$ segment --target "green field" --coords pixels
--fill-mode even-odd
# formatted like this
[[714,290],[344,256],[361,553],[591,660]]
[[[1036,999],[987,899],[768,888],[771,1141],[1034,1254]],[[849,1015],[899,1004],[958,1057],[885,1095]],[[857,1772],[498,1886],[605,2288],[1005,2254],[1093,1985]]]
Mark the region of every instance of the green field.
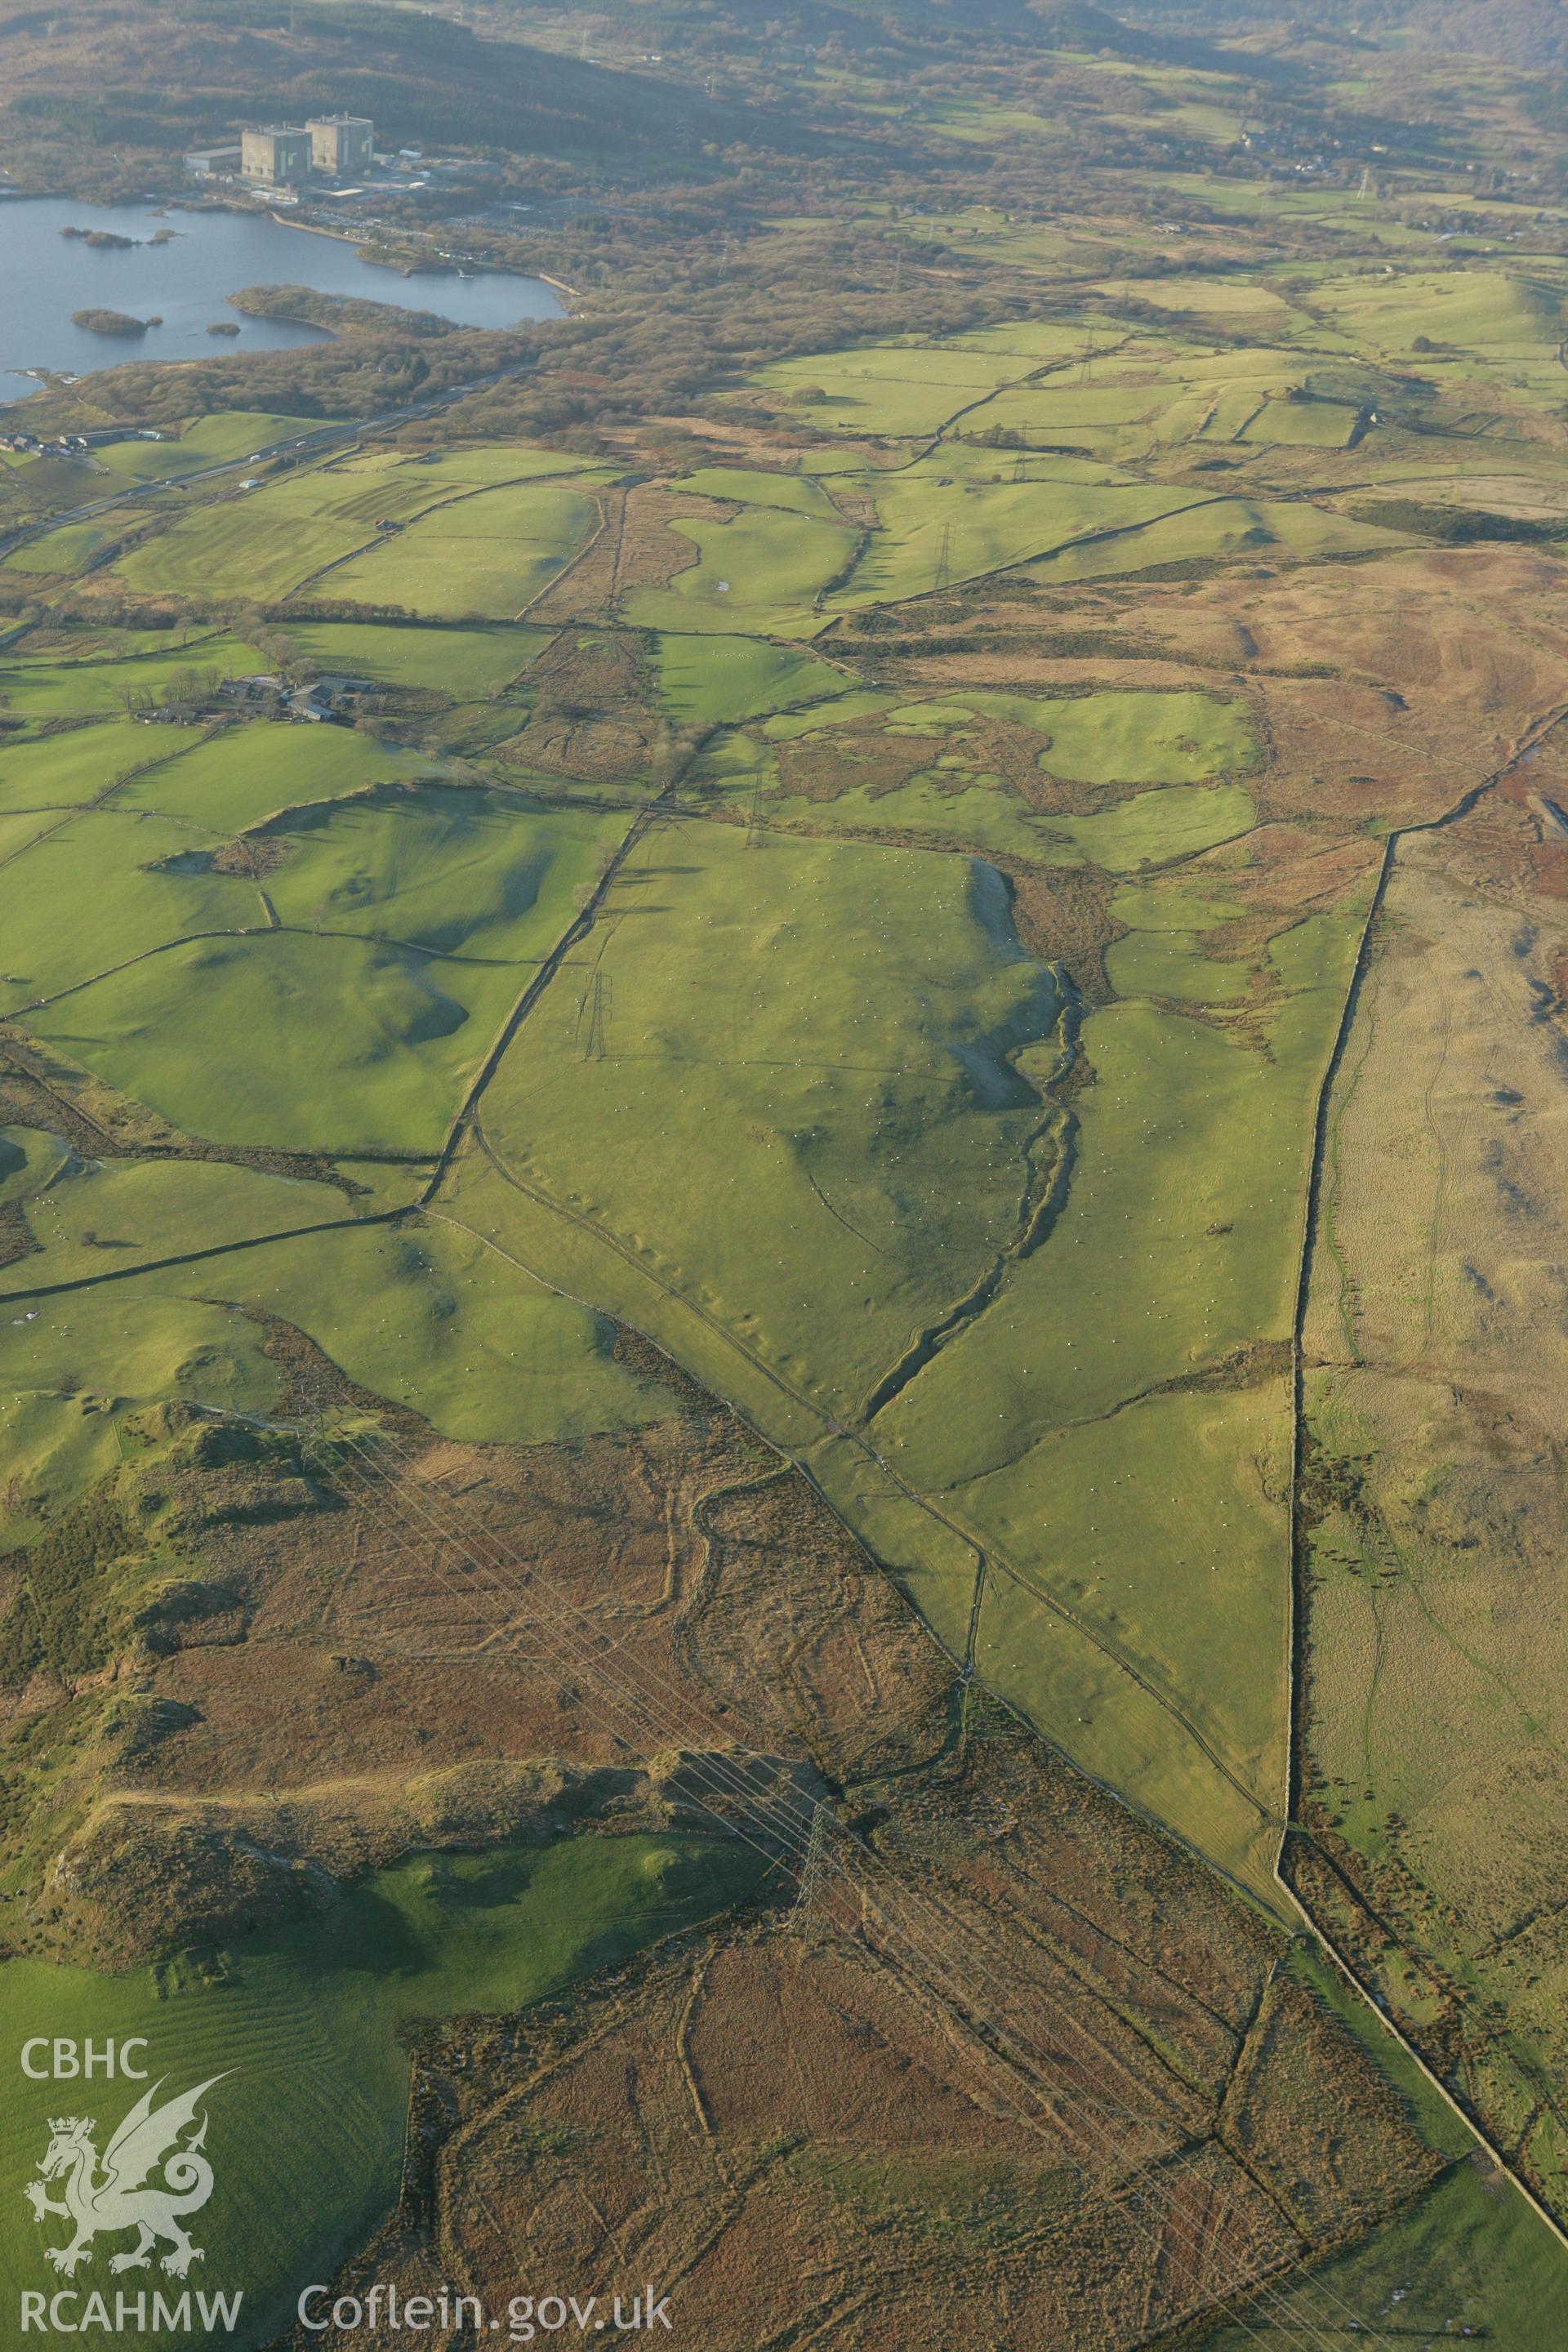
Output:
[[262,656],[226,631],[194,633],[189,645],[175,645],[119,659],[62,660],[54,664],[23,661],[8,666],[0,661],[0,707],[30,721],[58,716],[102,716],[208,689],[214,681],[253,674],[267,667]]
[[624,600],[626,618],[637,625],[671,632],[704,631],[800,636],[814,632],[817,600],[849,562],[856,546],[856,534],[847,524],[766,506],[751,506],[729,521],[678,519],[670,529],[693,543],[693,559],[665,588],[635,588]]
[[240,832],[287,808],[334,801],[389,780],[427,772],[428,761],[340,727],[272,725],[264,721],[230,727],[212,738],[178,750],[181,739],[162,729],[142,737],[154,756],[168,742],[169,756],[145,770],[114,797],[116,809],[152,811],[216,836]]
[[1097,815],[1051,820],[1052,833],[1081,857],[1116,874],[1198,855],[1250,831],[1257,814],[1251,795],[1240,784],[1222,784],[1205,789],[1163,788],[1144,792]]
[[[786,361],[760,372],[757,381],[763,393],[817,426],[861,435],[917,436],[935,433],[959,412],[983,400],[1000,384],[1027,376],[1045,362],[1046,353],[994,352],[956,343],[933,350],[900,343]],[[1070,330],[1064,330],[1059,347],[1064,352],[1076,346]]]
[[1396,534],[1310,504],[1217,498],[1194,501],[1180,513],[1172,513],[1103,541],[1087,539],[1044,556],[1030,566],[1030,575],[1045,586],[1149,572],[1172,564],[1208,566],[1252,558],[1317,560],[1393,549],[1400,543]]
[[1186,689],[1165,693],[1111,690],[1065,698],[984,693],[896,708],[888,714],[889,730],[942,730],[962,746],[966,719],[992,716],[1035,728],[1045,739],[1039,755],[1040,767],[1057,777],[1091,783],[1190,784],[1250,769],[1258,762],[1258,745],[1247,707],[1241,701]]
[[[608,903],[609,928],[571,960],[520,1036],[487,1097],[485,1132],[502,1163],[572,1216],[632,1251],[647,1276],[691,1300],[754,1350],[773,1377],[848,1415],[915,1331],[1016,1237],[1026,1144],[1045,1114],[1034,1087],[1011,1066],[1015,1051],[1053,1034],[1060,1007],[1050,975],[1018,949],[998,876],[964,860],[862,845],[772,838],[753,854],[734,827],[683,825],[679,894],[662,879],[665,845],[645,845],[623,871]],[[634,1115],[650,1083],[661,1086],[655,1118]]]
[[[566,490],[486,489],[485,484],[582,470],[581,461],[514,446],[431,465],[383,450],[280,474],[249,491],[237,488],[189,513],[121,559],[117,572],[133,589],[174,591],[198,597],[279,598],[324,568],[387,537],[388,546],[365,559],[381,582],[373,588],[345,586],[347,568],[333,572],[334,593],[375,602],[403,603],[385,583],[385,559],[405,548],[422,583],[428,573],[433,600],[417,608],[440,613],[489,610],[485,602],[448,604],[457,584],[511,576],[495,542],[516,535],[524,541],[514,560],[515,575],[531,581],[562,542],[592,527],[593,505]],[[437,509],[411,541],[400,533],[427,509]],[[480,543],[469,566],[462,562],[461,545],[470,538]],[[400,527],[396,541],[377,529],[383,521]],[[498,616],[510,618],[512,607],[502,604]]]
[[[407,2060],[398,2030],[414,2021],[460,2012],[510,2011],[732,1902],[755,1882],[755,1859],[749,1846],[680,1836],[577,1837],[545,1846],[499,1846],[482,1854],[422,1853],[357,1880],[300,1925],[259,1931],[221,1950],[113,1977],[12,1958],[0,1970],[9,2013],[19,2036],[147,2038],[143,2062],[171,2098],[209,2081],[207,2144],[218,2186],[195,2232],[205,2257],[190,2276],[193,2290],[244,2292],[242,2324],[224,2339],[241,2349],[266,2342],[290,2315],[300,2281],[325,2276],[384,2212],[395,2193],[406,2104]],[[15,2210],[63,2101],[58,2084],[18,2080],[0,2130],[0,2179]],[[27,2221],[7,2227],[7,2293],[58,2287],[42,2250],[59,2237]],[[91,2085],[100,2142],[138,2095],[134,2084]],[[110,2285],[108,2240],[77,2278],[83,2294]],[[200,2352],[214,2337],[199,2325],[158,2339],[179,2352]]]
[[192,847],[190,829],[156,815],[108,812],[81,814],[49,833],[9,868],[16,904],[6,923],[5,953],[10,969],[0,985],[0,1003],[7,1011],[45,999],[193,934],[264,926],[265,917],[252,886],[234,876],[170,871],[166,860],[182,858]]
[[[353,1204],[339,1188],[216,1162],[194,1162],[173,1169],[167,1162],[69,1158],[63,1169],[57,1163],[58,1141],[28,1137],[28,1175],[36,1179],[22,1196],[38,1251],[25,1261],[27,1283],[43,1286],[124,1274],[128,1267],[350,1216]],[[6,1271],[0,1268],[0,1290],[6,1286]]]
[[1357,342],[1401,358],[1414,353],[1417,336],[1442,350],[1485,359],[1553,358],[1565,326],[1563,290],[1520,271],[1470,269],[1458,272],[1410,271],[1390,278],[1381,273],[1324,281],[1314,288],[1310,298],[1313,312]]
[[0,561],[0,568],[16,572],[46,575],[71,575],[123,536],[127,520],[123,518],[64,524],[24,543]]
[[1243,427],[1241,437],[1247,442],[1306,447],[1336,449],[1347,446],[1359,413],[1352,406],[1319,401],[1272,400]]
[[284,853],[283,862],[268,878],[268,895],[282,925],[395,940],[469,963],[520,965],[536,962],[573,920],[577,895],[595,879],[624,829],[620,818],[584,811],[539,809],[519,793],[497,794],[477,787],[403,787],[342,806],[307,808],[270,827],[267,839]]
[[148,726],[128,719],[113,719],[32,740],[14,738],[0,740],[0,813],[77,807],[95,801],[121,781],[201,740],[195,727]]
[[1273,341],[1289,322],[1289,308],[1282,295],[1248,280],[1205,279],[1194,286],[1190,281],[1150,278],[1106,282],[1096,289],[1116,300],[1121,298],[1245,329],[1260,341]]
[[[433,1150],[504,1009],[505,988],[396,949],[331,938],[261,932],[181,945],[92,983],[32,1021],[33,1030],[88,1069],[186,1130],[223,1142],[338,1152],[405,1147]],[[330,1002],[338,1011],[325,1029],[318,1007]]]
[[[256,727],[234,730],[142,772],[96,808],[16,820],[17,837],[7,845],[16,904],[6,930],[7,971],[0,979],[0,1003],[11,1010],[115,971],[180,940],[216,933],[348,932],[464,956],[494,972],[542,953],[571,918],[571,895],[607,853],[614,830],[604,819],[564,814],[546,820],[520,799],[497,803],[473,790],[418,793],[409,782],[395,799],[362,806],[356,797],[418,765],[345,730]],[[226,835],[292,805],[298,813],[271,830],[250,875],[215,867],[211,852]],[[50,739],[37,750],[83,744],[104,728]],[[163,748],[172,730],[137,730],[142,741]]]
[[[40,940],[26,981],[27,1001],[77,980],[88,983],[30,1019],[36,1034],[177,1125],[224,1142],[339,1151],[437,1149],[459,1098],[533,965],[572,920],[575,894],[591,886],[616,837],[613,817],[536,812],[471,793],[437,793],[416,802],[312,811],[267,836],[283,856],[261,896],[253,881],[215,873],[198,851],[154,876],[125,864],[144,828],[157,836],[154,855],[186,846],[190,837],[155,818],[82,820],[110,835],[95,977],[81,971],[82,945],[69,933],[49,943],[51,899],[69,887],[73,854],[66,833],[26,853],[37,862],[60,845],[37,902]],[[328,1026],[318,1016],[322,1003],[337,1008]]]
[[[1289,1420],[1282,1381],[1246,1352],[1288,1335],[1310,1102],[1327,1054],[1356,932],[1352,917],[1302,923],[1276,941],[1268,965],[1285,992],[1270,1021],[1268,1056],[1180,1013],[1130,1002],[1091,1014],[1083,1031],[1098,1083],[1083,1098],[1072,1190],[1047,1247],[1018,1264],[994,1305],[955,1336],[877,1420],[878,1449],[937,1492],[1010,1575],[989,1587],[980,1631],[1000,1685],[1094,1771],[1108,1772],[1237,1875],[1266,1884],[1283,1768],[1284,1594],[1267,1565],[1283,1539],[1277,1498]],[[1143,1695],[1121,1688],[1113,1708],[1106,1660],[1061,1626],[1060,1606],[1138,1669],[1173,1715],[1160,1727]],[[1176,1717],[1194,1722],[1252,1799],[1203,1768]],[[1182,1394],[1184,1385],[1231,1363],[1226,1393]]]
[[809,475],[793,475],[738,467],[710,467],[679,477],[673,487],[695,495],[796,512],[832,521],[841,520],[829,497]]
[[[187,1188],[187,1168],[164,1165],[129,1182],[93,1165],[73,1177],[58,1207],[30,1214],[66,1280],[91,1268],[122,1277],[95,1289],[9,1306],[0,1325],[0,1428],[8,1481],[0,1491],[0,1539],[26,1540],[41,1514],[71,1503],[122,1460],[120,1425],[169,1398],[238,1412],[267,1413],[278,1403],[280,1373],[262,1351],[265,1316],[281,1316],[303,1330],[367,1390],[414,1406],[445,1431],[480,1443],[567,1443],[667,1418],[670,1398],[614,1360],[612,1328],[592,1310],[559,1294],[469,1234],[438,1217],[408,1227],[356,1226],[356,1204],[336,1189],[230,1171]],[[142,1276],[134,1269],[179,1244],[188,1204],[192,1241],[210,1246],[237,1237],[241,1218],[254,1212],[256,1232],[341,1218],[338,1227]],[[426,1170],[348,1161],[344,1171],[370,1189],[359,1210],[410,1201]],[[0,1272],[0,1292],[30,1277],[39,1259]]]
[[516,618],[589,542],[599,523],[599,509],[584,490],[542,485],[490,489],[440,507],[332,572],[333,593],[357,602],[398,604],[412,613],[444,617]]
[[323,623],[290,623],[286,634],[300,658],[323,671],[366,677],[386,684],[438,692],[456,699],[497,696],[521,676],[550,639],[548,632],[520,627],[422,627]]
[[95,459],[114,474],[134,481],[153,481],[176,478],[212,466],[239,461],[289,439],[318,432],[332,420],[298,417],[267,412],[235,410],[214,415],[195,417],[174,431],[165,430],[161,440],[134,437],[98,446]]
[[248,491],[228,486],[222,496],[193,509],[121,558],[116,572],[133,590],[174,592],[195,597],[281,597],[316,570],[374,540],[378,514],[406,511],[430,495],[419,485],[401,486],[345,464],[289,472]]
[[833,604],[839,607],[924,595],[947,581],[975,578],[1079,542],[1099,545],[1194,503],[1191,495],[1127,478],[1118,482],[1092,461],[1061,458],[1054,479],[1024,483],[960,480],[946,488],[946,452],[940,471],[934,464],[874,484],[881,527]]
[[709,728],[777,710],[813,706],[848,691],[848,681],[826,664],[754,637],[667,634],[658,639],[658,657],[660,691],[671,717],[681,722]]

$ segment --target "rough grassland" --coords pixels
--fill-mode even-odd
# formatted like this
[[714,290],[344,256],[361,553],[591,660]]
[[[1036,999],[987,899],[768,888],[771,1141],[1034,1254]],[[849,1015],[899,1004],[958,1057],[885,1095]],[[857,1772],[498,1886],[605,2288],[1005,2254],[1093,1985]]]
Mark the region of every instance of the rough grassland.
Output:
[[[1286,2336],[1321,2327],[1325,2308],[1358,2314],[1360,2327],[1373,2342],[1382,2331],[1393,2341],[1438,2344],[1468,2336],[1522,2352],[1554,2352],[1564,2309],[1562,2249],[1521,2196],[1480,2158],[1469,2133],[1412,2060],[1384,2033],[1330,1964],[1300,1947],[1289,1964],[1293,1974],[1365,2049],[1396,2086],[1428,2140],[1449,2159],[1447,2171],[1413,2207],[1296,2283],[1284,2281],[1270,2306],[1277,2332]],[[1255,2320],[1220,2328],[1206,2352],[1254,2352],[1258,2339]]]
[[[278,1403],[279,1371],[262,1353],[267,1317],[281,1317],[305,1332],[362,1386],[411,1406],[446,1432],[480,1443],[566,1443],[666,1418],[670,1397],[613,1360],[614,1332],[595,1312],[531,1279],[473,1236],[437,1219],[412,1230],[354,1227],[352,1204],[339,1192],[313,1186],[288,1188],[309,1209],[348,1220],[339,1230],[264,1244],[216,1260],[127,1278],[97,1290],[12,1306],[0,1324],[0,1429],[11,1486],[0,1487],[0,1540],[23,1539],[37,1511],[70,1502],[121,1459],[117,1422],[170,1398],[241,1412],[266,1413]],[[177,1229],[189,1170],[165,1165],[110,1197],[137,1211],[137,1233],[146,1239]],[[237,1187],[211,1187],[214,1207],[231,1208],[240,1200]],[[84,1214],[85,1190],[69,1211],[74,1223]],[[419,1171],[396,1171],[405,1192]]]
[[1457,2078],[1558,2210],[1563,2202],[1562,2121],[1542,2090],[1563,2080],[1568,1961],[1560,1900],[1568,1770],[1568,1626],[1560,1570],[1567,1532],[1559,1471],[1566,1377],[1557,1276],[1565,1245],[1561,1177],[1565,1116],[1560,1045],[1542,1013],[1562,953],[1558,901],[1510,908],[1488,886],[1486,832],[1477,822],[1403,849],[1332,1108],[1331,1149],[1310,1297],[1307,1524],[1310,1540],[1308,1817],[1417,1966],[1368,1948],[1367,1970],[1382,1994]]
[[[19,1541],[36,1529],[37,1514],[72,1503],[122,1458],[116,1419],[176,1399],[243,1412],[265,1412],[278,1397],[279,1371],[262,1354],[263,1329],[207,1296],[174,1296],[166,1276],[110,1286],[92,1295],[11,1306],[0,1326],[0,1429],[8,1476],[0,1492],[0,1540]],[[0,1286],[15,1285],[14,1267]]]
[[[1198,793],[1174,784],[1255,765],[1258,752],[1246,705],[1197,692],[1155,693],[1132,691],[1062,698],[989,692],[889,707],[890,698],[849,695],[820,714],[802,713],[768,720],[759,731],[723,733],[706,747],[689,779],[697,800],[717,793],[734,806],[756,806],[769,824],[817,833],[863,834],[962,847],[1047,864],[1094,863],[1118,872],[1201,852],[1251,828],[1257,811],[1246,788],[1233,784]],[[823,794],[789,792],[772,746],[868,718],[881,718],[886,743],[928,742],[931,764],[896,782],[876,773],[877,736],[857,739],[856,757],[872,755],[867,781]],[[1043,773],[1106,786],[1136,779],[1173,781],[1087,816],[1046,815],[1029,807],[1011,782],[990,769],[977,722],[984,718],[1030,727],[1042,738],[1037,761]]]
[[694,771],[692,782],[700,795],[716,790],[733,803],[748,807],[760,785],[766,824],[801,833],[908,840],[911,845],[950,847],[997,857],[1015,856],[1043,862],[1074,862],[1061,824],[1030,812],[1002,778],[978,773],[972,778],[931,768],[889,791],[873,784],[854,787],[824,803],[787,793],[778,782],[776,766],[763,749],[745,738],[731,738],[716,745]]
[[763,776],[766,818],[815,832],[899,836],[973,848],[987,856],[1023,857],[1047,865],[1094,863],[1116,874],[1203,852],[1248,831],[1257,816],[1253,800],[1240,785],[1152,789],[1095,816],[1047,818],[1027,810],[1004,780],[979,771],[967,777],[934,767],[889,790],[869,785],[854,788],[824,803],[782,793],[753,746],[726,759],[724,746],[699,772],[699,780],[749,796]]

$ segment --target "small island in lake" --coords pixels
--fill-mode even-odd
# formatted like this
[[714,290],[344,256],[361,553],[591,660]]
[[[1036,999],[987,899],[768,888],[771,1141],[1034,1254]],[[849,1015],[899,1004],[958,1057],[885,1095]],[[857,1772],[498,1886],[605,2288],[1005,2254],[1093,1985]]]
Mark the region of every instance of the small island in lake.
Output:
[[156,247],[171,242],[178,233],[166,227],[159,228],[150,239],[141,239],[115,232],[99,229],[90,230],[69,225],[62,227],[59,233],[65,238],[79,241],[95,249],[127,250],[138,249],[146,245]]
[[141,337],[151,328],[163,322],[156,317],[142,319],[107,308],[84,308],[72,312],[72,324],[100,335],[125,338]]
[[247,316],[304,323],[338,334],[394,334],[404,340],[442,337],[456,331],[454,322],[432,311],[410,310],[360,297],[328,293],[298,284],[256,286],[227,295],[228,303]]

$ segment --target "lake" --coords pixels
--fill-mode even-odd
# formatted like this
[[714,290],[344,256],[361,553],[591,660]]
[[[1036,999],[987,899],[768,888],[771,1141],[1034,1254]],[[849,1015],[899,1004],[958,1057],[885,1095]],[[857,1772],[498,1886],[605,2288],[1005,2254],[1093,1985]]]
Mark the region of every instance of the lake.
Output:
[[[437,273],[409,277],[363,262],[350,243],[283,225],[263,211],[187,210],[147,204],[97,206],[71,199],[0,197],[0,399],[16,398],[37,388],[21,369],[42,368],[84,373],[132,360],[184,359],[216,353],[295,347],[328,340],[323,331],[305,325],[246,318],[227,306],[226,296],[256,285],[287,283],[435,311],[463,326],[497,328],[562,314],[563,304],[542,280],[519,275],[483,272],[469,279]],[[74,310],[93,307],[161,317],[163,325],[134,340],[105,337],[71,324]],[[60,234],[68,226],[149,240],[162,228],[175,232],[171,243],[126,250],[95,247]],[[208,338],[206,328],[222,320],[240,324],[238,337]]]

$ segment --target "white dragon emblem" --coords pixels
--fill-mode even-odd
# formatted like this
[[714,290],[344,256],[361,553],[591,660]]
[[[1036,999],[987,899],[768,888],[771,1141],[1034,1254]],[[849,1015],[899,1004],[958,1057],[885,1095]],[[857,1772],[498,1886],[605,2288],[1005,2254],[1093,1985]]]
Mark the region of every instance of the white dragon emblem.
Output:
[[[92,2116],[50,2118],[51,2140],[37,2168],[43,2179],[26,2183],[24,2193],[39,2222],[50,2214],[64,2217],[75,2225],[70,2242],[45,2249],[49,2262],[68,2277],[89,2254],[94,2237],[134,2229],[140,2233],[135,2246],[112,2257],[109,2268],[116,2273],[147,2265],[157,2241],[168,2241],[171,2251],[162,2259],[163,2271],[182,2277],[205,2251],[194,2245],[181,2223],[205,2204],[213,2190],[215,2174],[202,2151],[207,2129],[205,2114],[192,2138],[180,2146],[180,2135],[196,2120],[203,2097],[224,2076],[219,2075],[155,2109],[153,2103],[162,2083],[154,2083],[119,2124],[100,2159],[92,2137],[98,2126]],[[64,2178],[63,2202],[49,2198],[45,2184]],[[148,2176],[162,2166],[162,2181],[148,2186]]]

